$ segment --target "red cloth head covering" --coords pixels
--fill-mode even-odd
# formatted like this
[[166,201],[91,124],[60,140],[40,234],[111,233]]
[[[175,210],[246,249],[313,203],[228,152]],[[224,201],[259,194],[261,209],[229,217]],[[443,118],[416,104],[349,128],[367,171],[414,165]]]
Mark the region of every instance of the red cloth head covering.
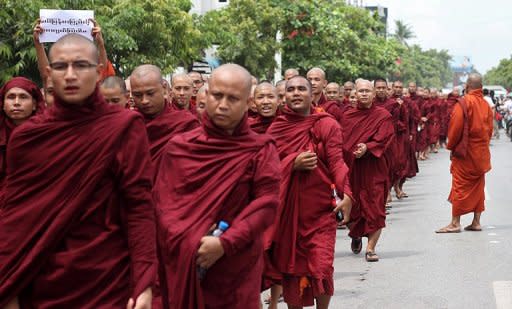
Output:
[[5,168],[5,154],[7,143],[12,132],[16,126],[7,116],[4,111],[4,99],[7,92],[13,88],[20,88],[28,92],[36,102],[36,110],[34,114],[39,114],[43,112],[45,108],[45,103],[41,92],[36,84],[27,78],[21,77],[15,77],[8,81],[0,90],[0,179],[3,180]]
[[8,81],[0,90],[0,107],[2,111],[0,114],[0,119],[7,118],[3,110],[5,94],[11,89],[16,87],[24,90],[28,92],[36,102],[36,110],[35,114],[39,114],[43,112],[45,108],[45,103],[44,98],[40,90],[36,84],[30,80],[26,78],[22,77],[15,77]]

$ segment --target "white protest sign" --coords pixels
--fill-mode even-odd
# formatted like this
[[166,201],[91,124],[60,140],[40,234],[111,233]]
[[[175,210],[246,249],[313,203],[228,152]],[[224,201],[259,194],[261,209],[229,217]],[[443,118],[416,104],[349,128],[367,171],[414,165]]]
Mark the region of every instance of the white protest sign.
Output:
[[70,33],[76,33],[84,36],[91,40],[93,40],[91,32],[93,25],[92,21],[88,20],[94,18],[94,11],[90,10],[64,10],[42,9],[40,11],[40,24],[44,32],[39,37],[41,43],[57,41],[60,37]]

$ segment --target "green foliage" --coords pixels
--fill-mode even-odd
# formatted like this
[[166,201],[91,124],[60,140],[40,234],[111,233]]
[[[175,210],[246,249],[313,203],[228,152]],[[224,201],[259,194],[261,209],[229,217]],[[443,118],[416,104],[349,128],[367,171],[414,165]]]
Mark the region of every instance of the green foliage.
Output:
[[449,64],[451,57],[445,49],[440,51],[433,49],[423,51],[419,45],[414,45],[409,48],[403,48],[402,51],[401,64],[398,71],[394,75],[395,80],[398,78],[407,82],[412,81],[416,82],[419,86],[440,88],[453,79],[453,73]]
[[512,89],[512,56],[508,59],[502,59],[498,65],[487,72],[484,77],[484,83],[488,85],[501,85],[509,90]]
[[121,76],[127,77],[135,66],[144,63],[150,63],[160,66],[164,73],[170,73],[179,65],[185,66],[200,58],[201,52],[208,45],[194,25],[192,17],[188,13],[192,3],[188,0],[62,0],[44,1],[40,0],[30,1],[0,0],[0,20],[2,31],[0,35],[0,83],[4,82],[13,76],[21,75],[40,82],[32,36],[32,31],[35,21],[39,16],[39,9],[45,8],[60,9],[87,9],[95,11],[95,17],[100,24],[105,42],[108,56]]
[[411,26],[407,24],[400,20],[395,20],[395,25],[396,29],[394,34],[393,35],[393,36],[397,41],[406,46],[408,46],[407,41],[408,40],[415,37],[413,32]]
[[[231,0],[230,5],[220,10],[208,12],[205,16],[191,16],[188,12],[191,7],[191,0],[38,0],[30,1],[0,0],[0,21],[2,29],[0,33],[0,84],[13,76],[20,75],[39,81],[35,53],[32,38],[32,30],[40,8],[81,9],[94,9],[96,18],[101,25],[108,56],[121,76],[127,77],[134,67],[143,63],[151,63],[161,67],[164,73],[170,73],[178,66],[189,66],[193,61],[202,59],[204,49],[213,45],[218,45],[217,56],[224,62],[233,62],[245,66],[255,75],[261,78],[271,79],[276,66],[274,55],[277,50],[282,52],[283,68],[298,68],[304,75],[310,68],[318,66],[325,70],[329,80],[341,82],[358,78],[399,77],[405,81],[414,80],[423,85],[441,86],[452,78],[448,63],[450,57],[447,52],[434,50],[424,51],[418,46],[407,47],[400,43],[413,36],[407,24],[397,39],[386,39],[384,26],[377,16],[361,8],[346,5],[344,0],[296,0],[292,1],[276,0]],[[275,39],[278,31],[284,36],[280,44]],[[403,61],[399,66],[396,62],[399,58]]]
[[272,6],[270,0],[261,0],[257,1],[249,0],[231,0],[230,5],[220,10],[207,12],[204,16],[197,17],[199,28],[209,43],[218,45],[217,56],[224,62],[231,62],[239,64],[245,67],[254,75],[267,79],[271,77],[276,66],[274,55],[279,48],[279,44],[276,40],[276,34],[282,21],[282,15],[276,7]]
[[316,1],[298,0],[291,4],[280,2],[286,22],[282,27],[285,38],[283,42],[283,68],[294,67],[299,68],[303,73],[315,66],[319,66],[325,70],[330,80],[341,81],[353,80],[358,77],[373,78],[380,76],[386,76],[395,66],[395,61],[398,55],[396,43],[387,41],[385,37],[381,35],[383,25],[377,18],[364,9],[346,5],[344,1],[340,0],[326,1]]

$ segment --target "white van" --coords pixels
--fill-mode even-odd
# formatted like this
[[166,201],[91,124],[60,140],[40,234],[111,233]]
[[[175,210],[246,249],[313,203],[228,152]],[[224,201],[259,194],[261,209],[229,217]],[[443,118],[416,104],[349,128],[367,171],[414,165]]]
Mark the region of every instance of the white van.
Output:
[[505,96],[507,95],[507,91],[503,86],[497,85],[485,85],[484,84],[483,89],[488,89],[490,93],[491,89],[492,90],[494,91],[495,97]]

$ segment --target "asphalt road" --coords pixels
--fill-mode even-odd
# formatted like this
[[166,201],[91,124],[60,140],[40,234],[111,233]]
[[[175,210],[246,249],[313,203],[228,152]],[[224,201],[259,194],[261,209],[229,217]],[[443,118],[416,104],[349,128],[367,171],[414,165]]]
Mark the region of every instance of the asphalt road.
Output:
[[[376,249],[381,261],[368,264],[364,259],[364,240],[362,253],[356,256],[350,252],[350,241],[346,230],[338,230],[335,258],[335,294],[331,302],[331,308],[503,308],[512,308],[512,143],[502,134],[502,140],[493,140],[491,148],[493,169],[486,177],[486,210],[482,216],[483,232],[464,232],[457,234],[434,234],[435,230],[448,224],[451,216],[451,208],[447,200],[451,182],[449,152],[445,150],[431,155],[431,159],[420,163],[420,174],[405,184],[404,189],[411,197],[401,200],[395,200],[379,243]],[[462,217],[463,227],[471,222],[472,215]],[[278,308],[287,308],[283,303]]]

